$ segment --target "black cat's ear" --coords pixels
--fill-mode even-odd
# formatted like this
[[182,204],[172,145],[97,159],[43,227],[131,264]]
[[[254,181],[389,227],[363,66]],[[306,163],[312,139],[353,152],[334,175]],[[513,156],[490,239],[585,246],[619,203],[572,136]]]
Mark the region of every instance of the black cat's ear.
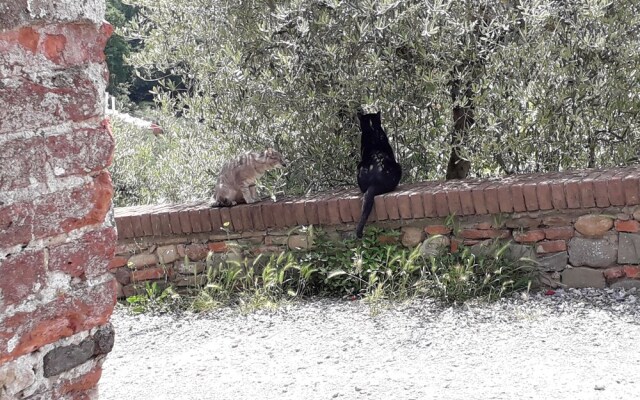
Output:
[[358,107],[356,111],[356,113],[359,119],[363,119],[361,118],[365,115],[362,107]]

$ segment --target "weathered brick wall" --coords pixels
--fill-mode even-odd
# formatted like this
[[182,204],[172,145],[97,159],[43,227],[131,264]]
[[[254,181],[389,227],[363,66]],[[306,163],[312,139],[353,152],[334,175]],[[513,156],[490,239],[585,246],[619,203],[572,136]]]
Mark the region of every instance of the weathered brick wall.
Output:
[[[640,286],[640,228],[640,166],[630,168],[519,176],[490,180],[470,180],[447,182],[429,182],[402,186],[395,192],[376,197],[370,225],[401,230],[400,238],[385,237],[380,240],[397,241],[408,247],[423,245],[423,252],[432,252],[435,245],[446,245],[454,249],[461,244],[472,246],[479,252],[486,241],[498,238],[512,241],[511,254],[536,259],[549,285],[562,284],[572,287]],[[210,208],[201,203],[166,206],[143,206],[116,209],[119,243],[116,256],[109,267],[117,280],[119,297],[132,295],[147,282],[158,282],[162,287],[170,283],[178,287],[192,286],[203,281],[204,261],[210,251],[216,263],[231,257],[256,257],[260,254],[276,253],[286,249],[307,248],[314,244],[299,227],[311,225],[321,226],[333,239],[338,240],[353,233],[360,214],[361,196],[356,190],[298,199],[290,199],[224,208]],[[185,256],[195,264],[185,266]],[[426,241],[433,235],[443,235],[437,239]]]
[[104,0],[75,1],[1,0],[0,5],[0,399],[94,398],[103,360],[112,347],[114,333],[109,321],[115,301],[115,282],[107,267],[114,254],[116,234],[112,216],[108,216],[111,207],[112,183],[106,168],[111,163],[114,141],[104,117],[103,96],[106,85],[107,73],[103,50],[112,28],[104,22]]

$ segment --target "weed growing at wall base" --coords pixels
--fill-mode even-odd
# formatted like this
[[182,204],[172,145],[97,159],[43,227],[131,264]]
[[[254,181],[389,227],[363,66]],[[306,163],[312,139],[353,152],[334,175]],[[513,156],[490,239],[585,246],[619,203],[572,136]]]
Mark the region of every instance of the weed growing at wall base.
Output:
[[199,274],[193,268],[196,287],[179,292],[170,287],[162,291],[154,284],[148,285],[140,294],[126,299],[135,311],[181,308],[197,312],[203,312],[226,306],[235,306],[246,312],[261,308],[275,308],[281,303],[316,295],[354,299],[363,299],[376,310],[383,300],[403,301],[418,297],[433,297],[450,304],[461,304],[475,298],[491,301],[516,291],[528,290],[536,274],[534,262],[526,259],[513,260],[508,255],[509,243],[496,241],[480,250],[462,246],[454,253],[443,250],[435,256],[423,254],[420,246],[410,250],[397,244],[382,244],[379,238],[398,236],[398,232],[381,230],[372,227],[362,240],[351,238],[332,240],[322,231],[314,229],[314,247],[309,251],[290,251],[268,256],[262,255],[254,259],[244,258],[214,262],[213,253],[206,258],[206,274]]

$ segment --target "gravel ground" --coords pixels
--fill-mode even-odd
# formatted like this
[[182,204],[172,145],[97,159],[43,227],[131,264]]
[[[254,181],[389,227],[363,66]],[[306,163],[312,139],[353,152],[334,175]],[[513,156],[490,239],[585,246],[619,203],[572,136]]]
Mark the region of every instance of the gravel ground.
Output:
[[259,311],[245,316],[229,308],[205,315],[131,315],[120,307],[111,318],[117,333],[115,347],[105,363],[100,388],[100,399],[398,399],[637,399],[640,395],[640,308],[635,291],[581,289],[509,298],[490,305],[479,304],[462,307],[442,307],[427,299],[390,307],[376,315],[371,315],[369,306],[359,301],[319,299],[287,305],[276,311]]

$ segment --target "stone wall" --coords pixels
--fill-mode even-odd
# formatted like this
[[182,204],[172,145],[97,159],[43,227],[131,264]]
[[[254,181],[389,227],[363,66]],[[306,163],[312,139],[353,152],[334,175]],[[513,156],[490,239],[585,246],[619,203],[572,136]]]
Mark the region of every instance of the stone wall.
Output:
[[0,2],[0,373],[0,399],[95,398],[103,360],[113,345],[114,332],[108,321],[115,303],[115,281],[106,268],[114,254],[116,235],[113,217],[108,215],[111,207],[112,183],[106,168],[111,163],[114,141],[104,117],[104,96],[107,74],[103,50],[112,28],[104,22],[104,0],[74,1],[11,0]]
[[[498,238],[512,242],[511,255],[538,260],[546,284],[575,287],[640,286],[640,266],[640,166],[630,168],[533,175],[521,175],[499,179],[432,182],[401,186],[397,191],[377,197],[369,224],[402,231],[400,237],[383,237],[378,239],[387,242],[396,241],[407,247],[422,246],[425,253],[433,252],[433,245],[447,245],[454,251],[461,243],[480,251],[486,242]],[[288,249],[306,249],[314,244],[305,227],[310,225],[321,226],[335,241],[353,233],[360,214],[361,197],[356,190],[324,194],[309,198],[285,199],[227,208],[209,208],[204,203],[116,208],[116,219],[119,235],[117,255],[109,266],[118,281],[119,297],[132,295],[147,282],[157,282],[162,286],[172,284],[178,287],[192,286],[203,281],[204,260],[211,251],[216,262],[230,258],[251,258]],[[434,235],[441,235],[438,239],[426,241]]]

